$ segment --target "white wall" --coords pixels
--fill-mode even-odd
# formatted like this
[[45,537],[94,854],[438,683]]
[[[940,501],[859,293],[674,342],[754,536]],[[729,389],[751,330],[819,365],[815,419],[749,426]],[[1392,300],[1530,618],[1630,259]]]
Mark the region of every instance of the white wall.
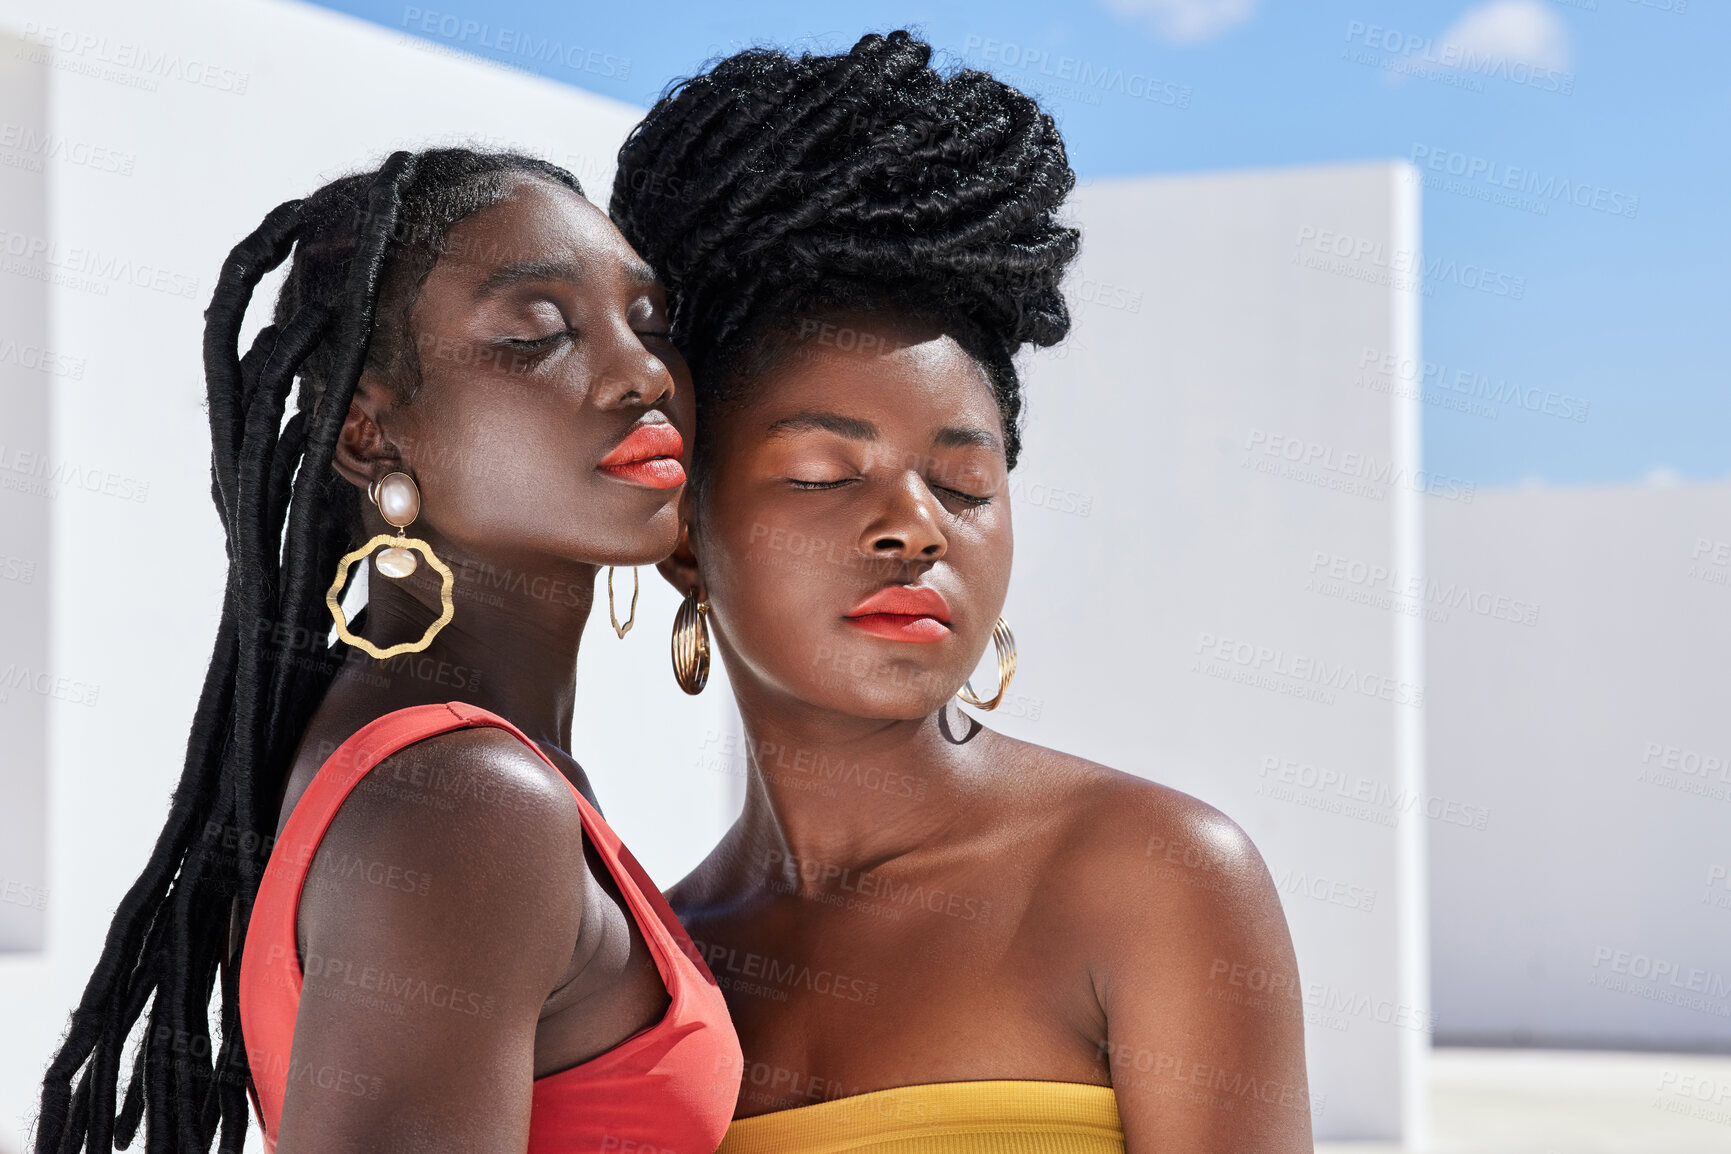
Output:
[[[24,122],[32,107],[12,95],[44,84],[49,93],[48,143],[0,140],[0,227],[41,237],[46,229],[7,157],[37,151],[53,193],[47,232],[56,247],[25,274],[0,272],[0,339],[28,336],[34,313],[12,310],[51,277],[49,347],[83,364],[81,377],[19,375],[0,362],[5,451],[30,428],[10,423],[34,401],[52,403],[52,468],[99,479],[94,491],[63,483],[52,498],[0,492],[0,667],[33,660],[29,625],[52,639],[47,668],[97,692],[95,705],[16,692],[0,710],[5,749],[0,855],[41,824],[28,795],[45,762],[13,728],[33,708],[50,718],[46,950],[0,956],[0,1151],[21,1146],[40,1076],[95,959],[112,910],[139,870],[167,809],[212,639],[224,570],[219,526],[210,502],[200,346],[203,310],[223,256],[274,205],[401,146],[467,139],[521,147],[566,165],[604,202],[617,145],[640,113],[615,102],[467,58],[440,54],[360,22],[302,5],[208,0],[141,6],[110,0],[3,0],[0,30],[33,43],[18,56],[6,42],[4,121]],[[646,569],[638,628],[622,643],[603,624],[588,633],[574,753],[589,767],[610,817],[656,878],[676,879],[711,843],[733,794],[733,778],[692,770],[728,708],[723,685],[687,707],[668,670],[667,640],[676,598]],[[626,689],[648,682],[681,704],[645,718]],[[5,580],[5,558],[17,552],[38,563],[33,585]],[[52,580],[53,614],[19,612],[19,594],[40,594]],[[52,518],[52,555],[38,554]]]
[[[1006,616],[1020,641],[1021,663],[1004,729],[1175,786],[1214,804],[1240,823],[1260,847],[1282,892],[1300,963],[1318,1137],[1411,1137],[1423,1126],[1418,1091],[1428,1036],[1422,822],[1401,806],[1423,792],[1419,626],[1411,617],[1369,612],[1314,587],[1316,554],[1418,570],[1417,443],[1416,413],[1407,399],[1353,386],[1365,347],[1417,356],[1417,296],[1376,266],[1412,260],[1418,207],[1403,165],[1376,165],[1104,182],[1078,189],[1073,210],[1085,233],[1080,266],[1068,283],[1077,322],[1067,345],[1029,359],[1027,454],[1016,475],[1018,556]],[[1329,812],[1327,796],[1300,783],[1326,771],[1368,791],[1351,812]]]
[[49,446],[50,399],[57,388],[81,375],[83,366],[49,347],[48,283],[26,274],[31,244],[47,234],[47,182],[42,166],[5,153],[3,142],[45,132],[47,117],[47,87],[44,76],[17,58],[20,43],[0,34],[0,230],[0,341],[0,596],[0,814],[0,936],[0,951],[41,948],[46,930],[46,840],[43,820],[46,801],[48,716],[55,693],[84,697],[83,688],[57,681],[49,660],[50,506],[39,494],[43,484],[32,471]]
[[1433,953],[1439,1037],[1496,1044],[1731,1050],[1731,563],[1731,484],[1561,489],[1538,486],[1480,494],[1471,505],[1437,502],[1428,511],[1432,582],[1423,592],[1430,610],[1431,762],[1435,792],[1489,813],[1484,828],[1438,823],[1432,845]]

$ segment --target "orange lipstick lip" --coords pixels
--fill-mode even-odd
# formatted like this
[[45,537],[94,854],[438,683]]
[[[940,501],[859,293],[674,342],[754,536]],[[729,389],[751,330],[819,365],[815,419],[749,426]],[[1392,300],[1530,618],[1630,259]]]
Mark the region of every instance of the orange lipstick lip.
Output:
[[948,606],[941,594],[931,588],[911,586],[890,586],[864,599],[844,616],[849,623],[872,635],[891,640],[928,643],[942,640],[950,635]]
[[613,450],[598,463],[597,469],[620,480],[654,489],[670,489],[684,483],[686,475],[680,460],[684,450],[683,438],[671,424],[664,421],[639,423]]

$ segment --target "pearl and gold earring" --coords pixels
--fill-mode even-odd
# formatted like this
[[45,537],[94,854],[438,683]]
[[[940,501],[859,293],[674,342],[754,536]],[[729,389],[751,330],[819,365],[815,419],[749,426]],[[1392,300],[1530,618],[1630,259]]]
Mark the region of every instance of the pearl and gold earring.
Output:
[[[403,530],[419,516],[421,501],[418,487],[409,475],[399,471],[372,482],[368,488],[368,497],[375,505],[386,522],[398,530],[398,538],[403,539]],[[413,574],[418,566],[415,555],[407,548],[394,544],[375,557],[375,565],[384,576],[403,579]]]
[[[381,533],[341,559],[334,581],[327,592],[326,604],[332,615],[339,638],[379,659],[425,650],[437,634],[454,616],[453,600],[454,574],[434,553],[427,541],[406,536],[403,530],[417,518],[422,504],[419,489],[410,475],[398,470],[370,483],[366,493],[384,520],[397,530],[395,536]],[[368,557],[380,544],[387,546],[375,557],[375,567],[382,576],[400,580],[418,571],[417,551],[441,577],[441,613],[419,640],[381,648],[350,631],[338,600],[353,564]]]

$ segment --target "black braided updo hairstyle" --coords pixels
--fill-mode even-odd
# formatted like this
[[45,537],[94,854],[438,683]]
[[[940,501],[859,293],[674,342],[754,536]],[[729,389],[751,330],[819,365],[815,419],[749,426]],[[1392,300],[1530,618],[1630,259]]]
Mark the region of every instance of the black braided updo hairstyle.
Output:
[[609,209],[616,225],[665,282],[673,309],[672,334],[694,369],[700,414],[711,415],[731,398],[745,377],[799,337],[801,318],[847,311],[881,311],[938,322],[981,364],[999,403],[1010,466],[1017,460],[1022,397],[1012,357],[1023,344],[1050,346],[1065,337],[1071,320],[1058,283],[1079,245],[1078,231],[1057,223],[1055,213],[1075,182],[1055,122],[1028,96],[984,72],[964,69],[944,76],[930,66],[931,48],[904,31],[864,36],[847,54],[792,56],[766,48],[740,52],[668,90],[622,146]]
[[[212,442],[212,493],[226,536],[229,569],[220,624],[167,822],[140,877],[122,900],[61,1048],[45,1074],[35,1145],[36,1154],[125,1149],[144,1120],[148,1153],[243,1149],[249,1076],[238,1016],[239,951],[229,958],[221,982],[220,1048],[213,1056],[209,1007],[233,921],[243,939],[276,826],[279,795],[300,735],[341,665],[341,653],[325,643],[331,623],[322,597],[342,554],[355,547],[361,523],[358,491],[331,468],[335,447],[363,368],[379,372],[407,398],[420,381],[408,315],[424,279],[446,248],[446,232],[466,217],[501,200],[519,174],[582,190],[564,169],[523,155],[442,149],[392,154],[378,170],[345,177],[277,208],[228,255],[207,311],[203,347]],[[246,308],[259,281],[294,254],[273,317],[242,356],[238,344]],[[149,1006],[124,1099],[116,1110],[123,1045]],[[284,421],[287,398],[299,380],[294,414]]]

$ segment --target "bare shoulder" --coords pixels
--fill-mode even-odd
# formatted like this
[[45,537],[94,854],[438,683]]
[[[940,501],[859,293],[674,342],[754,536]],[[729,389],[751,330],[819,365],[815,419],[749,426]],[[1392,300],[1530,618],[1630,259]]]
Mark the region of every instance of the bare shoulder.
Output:
[[1100,1013],[1098,1046],[1111,1078],[1130,1149],[1252,1150],[1284,1153],[1310,1149],[1310,1098],[1304,1062],[1302,1002],[1296,962],[1279,895],[1260,854],[1242,829],[1218,809],[1177,790],[1060,753],[1030,747],[1026,768],[1048,772],[1063,801],[1052,806],[1061,824],[1046,875],[1063,899],[1044,910],[1076,945]]
[[1245,831],[1221,810],[1179,790],[1060,751],[1014,741],[1013,760],[1049,794],[1042,802],[1058,824],[1047,868],[1051,877],[1062,877],[1081,910],[1119,922],[1128,903],[1149,914],[1162,912],[1211,921],[1228,912],[1258,916],[1267,914],[1270,902],[1278,915],[1278,898],[1263,858]]
[[356,786],[334,818],[311,863],[301,911],[302,928],[311,928],[330,912],[370,910],[401,903],[405,897],[428,899],[432,908],[464,909],[492,920],[523,916],[531,907],[543,914],[567,907],[581,893],[584,870],[581,817],[569,785],[558,772],[508,732],[491,726],[449,732],[415,743],[381,761]]
[[400,1120],[412,1117],[430,1133],[452,1135],[452,1149],[520,1149],[527,1138],[538,1016],[569,968],[583,914],[584,860],[580,810],[564,778],[503,729],[475,728],[445,733],[410,746],[374,765],[339,809],[311,862],[298,916],[303,975],[292,1046],[293,1061],[305,1069],[365,1071],[374,1090],[364,1101],[291,1080],[283,1104],[279,1149],[406,1149]]

